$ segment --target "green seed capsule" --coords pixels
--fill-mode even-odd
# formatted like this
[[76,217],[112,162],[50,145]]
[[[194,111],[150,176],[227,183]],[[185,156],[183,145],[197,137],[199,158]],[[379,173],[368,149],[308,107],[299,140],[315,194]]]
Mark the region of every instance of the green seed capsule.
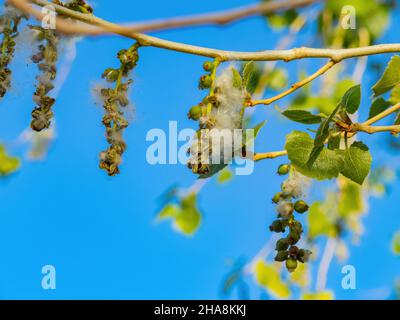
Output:
[[288,240],[289,239],[284,238],[283,239],[279,239],[276,244],[276,248],[274,248],[278,251],[283,251],[287,250],[290,244]]
[[277,192],[279,193],[276,193],[272,199],[272,202],[276,204],[280,201],[282,194],[282,192]]
[[290,258],[286,260],[286,267],[289,272],[294,272],[296,270],[297,266],[298,265],[297,260],[293,259],[294,258]]
[[199,84],[199,88],[202,89],[209,89],[212,85],[212,79],[210,75],[203,75],[200,79]]
[[276,232],[278,233],[284,231],[284,227],[282,221],[280,220],[275,220],[270,226],[269,228],[271,232]]
[[214,68],[215,67],[214,62],[210,61],[206,61],[203,65],[203,69],[207,72],[212,72]]
[[201,106],[197,105],[195,106],[194,106],[190,109],[188,114],[188,118],[196,121],[200,118],[202,114],[202,110]]
[[107,68],[103,74],[102,73],[102,78],[106,79],[109,82],[116,82],[119,76],[119,71],[115,69],[111,68]]
[[283,164],[279,166],[278,169],[277,173],[280,175],[287,175],[289,173],[290,169],[290,165],[288,164]]
[[278,251],[274,259],[275,261],[282,262],[286,260],[288,256],[288,252],[286,251]]
[[295,211],[301,214],[304,213],[309,210],[309,206],[308,205],[305,201],[301,200],[300,200],[296,202],[294,206]]

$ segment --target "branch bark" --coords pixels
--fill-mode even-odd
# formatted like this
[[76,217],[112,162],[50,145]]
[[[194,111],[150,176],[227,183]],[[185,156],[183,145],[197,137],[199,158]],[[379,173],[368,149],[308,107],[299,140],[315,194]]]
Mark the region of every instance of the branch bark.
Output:
[[[275,13],[287,10],[299,8],[311,5],[318,2],[323,2],[327,0],[288,0],[284,1],[278,1],[258,3],[236,8],[216,12],[172,18],[162,19],[151,21],[122,24],[125,28],[131,32],[150,32],[198,26],[224,25],[248,18]],[[108,34],[110,33],[101,28],[82,25],[81,28],[80,33],[88,35],[101,35]]]
[[[376,45],[356,48],[342,49],[330,49],[310,48],[304,47],[287,50],[268,50],[256,52],[242,52],[221,50],[191,45],[165,40],[140,33],[132,32],[125,27],[104,20],[92,15],[84,14],[56,5],[44,0],[32,0],[32,2],[41,6],[49,5],[53,5],[57,12],[61,15],[93,25],[97,26],[106,31],[133,39],[137,41],[143,46],[149,46],[190,54],[212,58],[217,58],[223,61],[274,61],[278,60],[289,61],[306,58],[327,58],[337,63],[345,59],[379,54],[400,52],[400,43]],[[25,0],[8,0],[8,2],[19,9],[32,15],[38,19],[42,19],[44,15],[40,12],[36,10]],[[58,18],[57,29],[61,32],[67,32],[70,28],[74,28],[74,24],[62,18]]]

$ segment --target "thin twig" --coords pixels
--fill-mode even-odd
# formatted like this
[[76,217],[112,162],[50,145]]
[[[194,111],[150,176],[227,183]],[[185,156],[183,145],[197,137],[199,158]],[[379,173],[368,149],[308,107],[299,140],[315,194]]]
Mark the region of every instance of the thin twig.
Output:
[[[131,32],[148,32],[161,31],[180,28],[199,26],[224,25],[235,22],[240,20],[257,16],[280,12],[286,10],[294,9],[304,7],[318,2],[322,2],[327,0],[288,0],[284,1],[278,1],[258,3],[236,8],[210,13],[171,18],[162,19],[150,21],[130,23],[126,23],[122,24],[125,28]],[[110,33],[101,28],[85,25],[80,25],[78,30],[80,34],[91,35],[103,35]]]
[[336,64],[337,63],[331,60],[313,74],[301,81],[294,84],[287,90],[271,98],[261,100],[257,100],[249,101],[249,106],[253,107],[254,106],[262,104],[264,105],[268,105],[287,96],[314,80],[318,77],[326,72]]
[[281,150],[283,151],[279,151],[264,153],[258,153],[253,156],[253,160],[255,161],[259,161],[265,159],[273,159],[278,157],[287,155],[287,151],[285,150]]
[[364,132],[370,134],[372,134],[382,132],[390,132],[394,134],[400,133],[400,125],[382,126],[372,126],[361,124],[356,123],[349,126],[348,132],[354,132],[352,133],[360,132]]
[[389,108],[375,116],[368,120],[363,123],[363,125],[369,125],[373,124],[390,115],[391,114],[396,112],[400,110],[400,103]]

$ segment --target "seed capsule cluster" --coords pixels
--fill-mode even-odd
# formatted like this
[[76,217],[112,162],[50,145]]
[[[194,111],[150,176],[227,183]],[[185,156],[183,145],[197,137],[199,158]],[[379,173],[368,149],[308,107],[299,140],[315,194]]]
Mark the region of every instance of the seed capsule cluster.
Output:
[[[223,166],[229,163],[235,152],[233,143],[234,133],[234,129],[241,129],[243,125],[244,95],[242,86],[236,84],[234,74],[240,75],[236,70],[230,67],[222,70],[217,77],[216,72],[220,61],[217,60],[213,61],[208,61],[203,64],[203,68],[206,73],[199,79],[199,88],[203,90],[208,90],[208,94],[198,105],[194,106],[189,110],[188,118],[199,122],[199,129],[189,150],[191,156],[188,162],[188,166],[194,174],[205,175],[209,175],[214,173]],[[224,138],[222,143],[221,135]]]
[[189,151],[192,156],[188,163],[188,168],[192,170],[193,173],[203,175],[209,174],[210,168],[208,159],[212,152],[210,146],[211,145],[209,133],[207,129],[212,129],[215,125],[215,120],[210,113],[213,107],[218,107],[218,101],[213,87],[215,79],[216,70],[218,66],[218,61],[208,61],[203,64],[203,68],[206,73],[200,77],[198,86],[200,90],[208,90],[209,94],[197,105],[192,107],[189,111],[188,116],[189,119],[199,122],[199,130],[197,131],[197,135],[193,144]]
[[[109,176],[113,176],[119,173],[119,166],[122,161],[122,155],[125,151],[127,146],[123,138],[123,131],[127,128],[129,124],[124,115],[123,108],[129,106],[128,90],[133,81],[132,79],[127,79],[139,60],[138,52],[139,44],[135,44],[127,50],[120,50],[117,56],[120,62],[120,67],[117,69],[111,68],[107,68],[101,76],[108,82],[116,85],[112,88],[104,88],[100,90],[101,97],[103,101],[103,106],[105,113],[102,122],[106,129],[106,137],[107,141],[110,145],[106,150],[100,153],[100,168],[106,170]],[[126,79],[125,83],[122,79]]]
[[[305,201],[297,199],[302,195],[302,189],[298,178],[289,177],[282,185],[281,190],[271,199],[277,206],[278,218],[272,222],[269,228],[271,232],[284,233],[288,228],[289,232],[286,237],[279,239],[276,243],[275,249],[277,253],[274,261],[285,262],[287,270],[291,272],[295,271],[299,262],[304,263],[308,261],[312,251],[300,248],[296,245],[299,241],[303,232],[303,227],[301,223],[296,220],[294,213],[302,214],[308,211],[309,207]],[[288,174],[292,170],[290,164],[284,164],[278,167],[278,174],[283,176]]]
[[7,5],[5,7],[5,11],[0,17],[0,33],[2,36],[2,41],[0,45],[1,50],[0,67],[0,98],[3,98],[9,89],[11,85],[11,78],[12,72],[9,66],[13,58],[15,50],[16,42],[15,40],[19,33],[18,28],[22,19],[26,17],[14,9],[9,9]]
[[50,127],[53,114],[52,108],[56,100],[48,94],[55,88],[53,83],[56,78],[57,70],[58,49],[59,37],[55,30],[45,29],[40,26],[29,26],[36,33],[35,36],[36,40],[39,44],[37,53],[31,57],[32,62],[38,65],[39,73],[36,77],[37,82],[35,91],[33,95],[33,101],[35,102],[36,106],[32,112],[31,128],[35,131],[39,132]]

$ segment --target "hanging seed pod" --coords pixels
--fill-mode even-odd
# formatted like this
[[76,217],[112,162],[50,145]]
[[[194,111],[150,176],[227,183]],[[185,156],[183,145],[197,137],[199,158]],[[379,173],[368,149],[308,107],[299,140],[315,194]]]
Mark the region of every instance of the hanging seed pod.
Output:
[[27,17],[12,7],[12,10],[6,3],[4,13],[0,17],[0,33],[2,36],[2,40],[0,44],[1,51],[0,62],[0,98],[3,98],[5,96],[11,85],[11,78],[12,72],[9,66],[14,56],[16,43],[16,38],[19,34],[19,26],[22,19]]
[[33,95],[33,101],[35,102],[36,106],[32,112],[31,128],[35,131],[39,132],[50,127],[53,114],[52,108],[55,103],[55,99],[49,96],[50,91],[54,88],[53,82],[56,78],[57,72],[56,66],[58,58],[58,49],[59,37],[55,30],[45,29],[40,26],[29,26],[32,30],[36,31],[36,39],[39,43],[38,50],[31,58],[32,62],[36,64],[40,72],[36,77],[36,89]]
[[104,151],[100,152],[100,168],[106,170],[109,176],[113,176],[119,173],[119,166],[122,161],[122,155],[125,151],[127,146],[123,138],[123,131],[127,128],[129,124],[124,115],[123,108],[129,105],[128,90],[133,81],[132,79],[128,79],[123,83],[124,79],[129,77],[130,73],[135,67],[139,59],[138,52],[139,44],[134,44],[130,49],[119,51],[117,56],[120,61],[120,66],[118,69],[110,68],[106,69],[102,76],[107,82],[115,84],[114,88],[102,88],[100,92],[103,103],[103,107],[105,111],[102,122],[106,129],[106,139],[110,146]]

